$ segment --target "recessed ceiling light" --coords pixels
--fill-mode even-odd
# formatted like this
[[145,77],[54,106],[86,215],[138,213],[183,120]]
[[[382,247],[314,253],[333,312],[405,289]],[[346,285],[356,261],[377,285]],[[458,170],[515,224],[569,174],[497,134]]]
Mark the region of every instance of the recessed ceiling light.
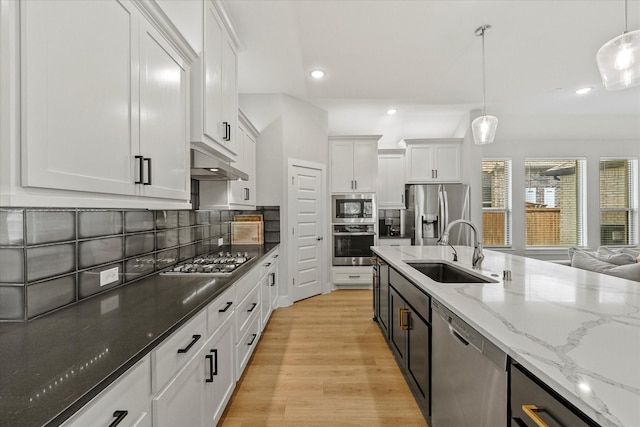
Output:
[[393,108],[389,109],[387,111],[388,116],[389,115],[395,115],[397,113],[397,109]]
[[574,93],[581,95],[588,93],[593,89],[590,87],[585,87],[575,91],[577,92]]
[[318,79],[320,79],[324,77],[325,76],[325,72],[321,70],[313,70],[310,74],[313,78]]

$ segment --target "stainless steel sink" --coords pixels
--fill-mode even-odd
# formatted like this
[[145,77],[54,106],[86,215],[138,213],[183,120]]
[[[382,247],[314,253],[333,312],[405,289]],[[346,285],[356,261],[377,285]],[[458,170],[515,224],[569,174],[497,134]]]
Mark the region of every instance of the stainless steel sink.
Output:
[[408,265],[437,282],[444,283],[495,283],[495,281],[479,276],[475,275],[446,263],[436,262],[418,262],[414,263],[408,262]]

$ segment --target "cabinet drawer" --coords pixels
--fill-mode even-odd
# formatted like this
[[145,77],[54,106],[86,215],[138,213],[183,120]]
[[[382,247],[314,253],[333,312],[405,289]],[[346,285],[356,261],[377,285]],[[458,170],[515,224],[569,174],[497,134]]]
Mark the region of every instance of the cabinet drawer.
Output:
[[214,300],[207,308],[207,326],[208,336],[213,335],[225,321],[234,313],[237,304],[236,293],[236,289],[233,285]]
[[243,372],[258,341],[260,332],[260,321],[259,316],[253,316],[251,321],[246,329],[246,331],[236,344],[237,370],[236,380],[239,380]]
[[[550,390],[518,364],[512,364],[510,368],[510,378],[511,426],[519,426],[535,427],[539,424],[533,418],[539,418],[550,426],[592,427],[599,426],[571,404]],[[527,414],[524,407],[532,414]]]
[[389,284],[395,288],[398,292],[426,321],[430,321],[429,313],[430,311],[430,297],[419,289],[396,271],[392,267],[389,271]]
[[263,270],[263,263],[256,265],[239,280],[233,285],[236,289],[237,295],[237,301],[242,301],[260,280]]
[[236,312],[236,337],[241,337],[246,331],[254,317],[260,317],[255,315],[260,312],[260,287],[258,282],[244,300],[239,303]]
[[361,267],[338,267],[333,269],[332,274],[332,282],[335,284],[372,284],[372,271],[370,267],[361,268]]
[[167,382],[171,378],[202,348],[207,336],[207,312],[203,310],[170,336],[156,349],[152,352],[153,372],[153,381],[154,391],[160,390]]
[[[94,399],[86,406],[63,425],[67,427],[102,426],[108,426],[115,422],[119,415],[122,420],[118,425],[122,427],[143,426],[142,419],[151,420],[148,412],[151,395],[151,366],[150,357],[147,356],[139,362]],[[125,413],[116,411],[127,411]]]

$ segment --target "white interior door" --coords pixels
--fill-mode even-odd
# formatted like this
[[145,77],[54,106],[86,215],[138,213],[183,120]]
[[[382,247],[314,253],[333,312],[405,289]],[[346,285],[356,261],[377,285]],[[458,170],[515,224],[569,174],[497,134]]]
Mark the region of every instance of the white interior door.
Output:
[[321,257],[323,244],[322,231],[323,224],[322,215],[323,198],[322,189],[322,170],[302,166],[292,165],[292,191],[290,195],[290,210],[293,214],[291,218],[292,233],[291,237],[294,261],[293,278],[293,298],[294,302],[322,293],[321,272]]

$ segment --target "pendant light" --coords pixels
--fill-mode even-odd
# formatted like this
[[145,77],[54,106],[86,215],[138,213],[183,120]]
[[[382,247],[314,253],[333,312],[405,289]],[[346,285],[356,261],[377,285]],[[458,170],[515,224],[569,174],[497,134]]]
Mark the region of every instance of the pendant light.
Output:
[[604,44],[597,52],[596,59],[604,87],[608,90],[618,90],[640,85],[640,29],[628,33],[627,20],[627,0],[625,0],[624,21],[624,33]]
[[484,37],[485,33],[491,29],[491,25],[484,25],[475,30],[475,34],[482,37],[482,66],[483,88],[483,103],[482,116],[475,119],[472,123],[472,131],[475,144],[487,144],[492,143],[495,137],[495,133],[497,128],[498,120],[495,116],[486,115],[486,88],[485,65],[485,48]]

